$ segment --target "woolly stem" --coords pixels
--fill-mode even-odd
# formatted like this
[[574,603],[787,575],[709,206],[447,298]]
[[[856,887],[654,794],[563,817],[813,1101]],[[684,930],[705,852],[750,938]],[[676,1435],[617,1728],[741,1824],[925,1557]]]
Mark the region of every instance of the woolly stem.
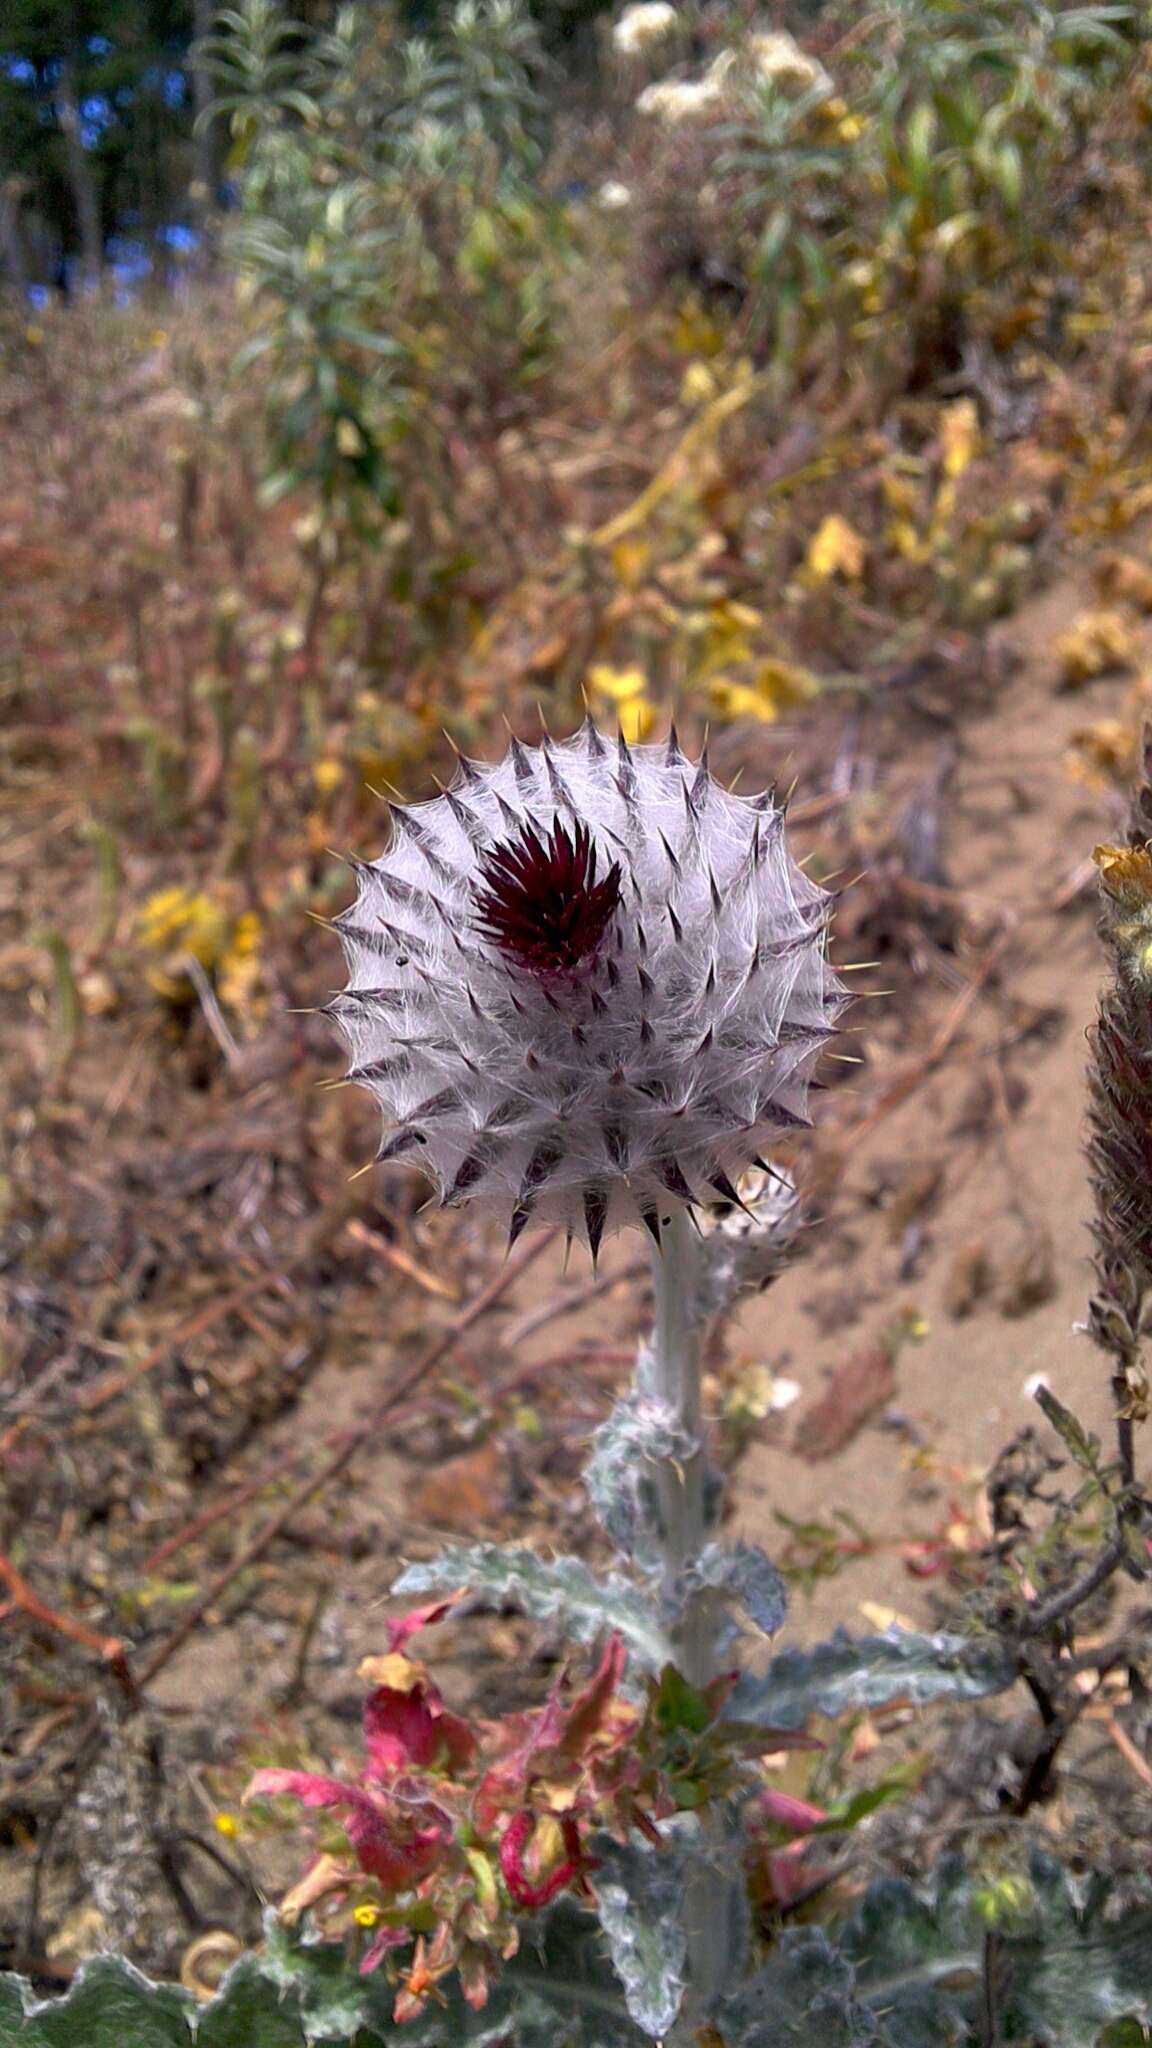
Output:
[[677,1208],[663,1224],[661,1249],[653,1248],[655,1308],[651,1392],[668,1411],[682,1440],[694,1446],[683,1458],[660,1460],[655,1471],[662,1552],[662,1594],[666,1602],[684,1600],[684,1610],[675,1630],[678,1667],[694,1686],[703,1686],[711,1676],[711,1645],[700,1600],[685,1599],[679,1583],[688,1563],[702,1551],[706,1537],[706,1461],[702,1439],[700,1328],[693,1316],[694,1283],[698,1256],[697,1242],[684,1212]]
[[[661,1591],[666,1605],[675,1600],[681,1611],[672,1631],[678,1668],[694,1687],[703,1688],[715,1673],[715,1627],[708,1595],[686,1593],[683,1583],[684,1570],[703,1550],[709,1529],[708,1474],[703,1438],[701,1395],[701,1324],[695,1312],[698,1241],[685,1213],[678,1208],[662,1225],[662,1249],[653,1248],[655,1307],[651,1392],[670,1412],[678,1436],[692,1447],[683,1457],[660,1459],[655,1472],[662,1554]],[[668,2039],[668,2048],[686,2048],[700,2040],[699,2029],[733,1973],[730,1929],[740,1921],[732,1903],[742,1881],[725,1869],[718,1818],[701,1814],[703,1837],[684,1892],[683,1918],[687,1947],[687,1987],[681,2014]]]

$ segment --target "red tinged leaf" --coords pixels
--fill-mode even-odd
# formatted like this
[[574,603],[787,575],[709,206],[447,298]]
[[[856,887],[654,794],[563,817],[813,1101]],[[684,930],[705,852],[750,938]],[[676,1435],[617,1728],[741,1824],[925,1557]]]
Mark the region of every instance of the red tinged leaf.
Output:
[[862,1347],[833,1373],[823,1394],[808,1407],[797,1426],[793,1441],[794,1452],[812,1463],[831,1457],[845,1449],[870,1419],[892,1399],[898,1382],[892,1348],[880,1342]]
[[566,1853],[565,1860],[534,1881],[527,1869],[525,1860],[535,1837],[538,1821],[532,1812],[524,1811],[509,1822],[500,1843],[500,1864],[511,1898],[516,1905],[527,1910],[539,1910],[581,1875],[582,1864],[578,1834],[572,1822],[561,1823]]
[[461,1770],[469,1764],[475,1752],[476,1740],[468,1724],[445,1707],[437,1689],[430,1684],[416,1683],[408,1692],[383,1685],[370,1694],[364,1706],[363,1725],[371,1773],[385,1780],[399,1772],[412,1769]]
[[243,1795],[243,1804],[257,1798],[287,1795],[297,1799],[306,1806],[314,1808],[329,1808],[345,1804],[355,1795],[354,1790],[339,1780],[298,1770],[267,1768],[256,1772]]
[[376,1931],[359,1964],[359,1975],[369,1975],[380,1965],[391,1950],[409,1945],[411,1938],[409,1930],[405,1928],[384,1927]]
[[408,1641],[415,1633],[438,1622],[458,1604],[463,1594],[457,1593],[445,1599],[440,1599],[409,1611],[402,1616],[391,1619],[385,1622],[389,1652],[396,1653],[405,1651]]
[[781,1790],[770,1788],[759,1796],[756,1803],[760,1813],[764,1818],[790,1829],[793,1835],[798,1836],[808,1833],[827,1819],[827,1813],[818,1806]]
[[411,1889],[433,1866],[449,1836],[448,1822],[430,1804],[392,1805],[361,1787],[311,1773],[269,1768],[256,1774],[244,1795],[245,1803],[255,1797],[289,1795],[311,1808],[345,1811],[344,1827],[363,1873],[375,1877],[388,1892],[400,1893]]
[[[599,1666],[585,1690],[577,1695],[565,1717],[563,1730],[558,1746],[567,1757],[580,1758],[591,1745],[610,1733],[619,1738],[622,1726],[617,1694],[625,1671],[626,1655],[624,1643],[620,1635],[613,1635],[607,1644]],[[630,1728],[634,1717],[630,1709],[625,1709],[625,1717]]]
[[814,1887],[819,1874],[816,1868],[801,1861],[806,1843],[798,1839],[783,1850],[770,1854],[766,1859],[766,1870],[770,1891],[770,1903],[777,1911],[784,1912],[793,1907]]

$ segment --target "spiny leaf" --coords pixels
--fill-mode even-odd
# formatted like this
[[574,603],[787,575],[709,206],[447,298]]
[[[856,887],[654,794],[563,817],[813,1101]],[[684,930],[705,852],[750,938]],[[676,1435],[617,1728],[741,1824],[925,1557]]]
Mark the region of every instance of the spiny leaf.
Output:
[[[265,1943],[259,1957],[260,1972],[271,1990],[297,2005],[307,2041],[354,2042],[367,2027],[367,2039],[386,2039],[395,2031],[391,2018],[391,1993],[378,1977],[360,1977],[338,1944],[326,1943],[282,1924],[273,1912],[265,1919]],[[419,2020],[412,2024],[413,2048],[425,2048],[436,2039]]]
[[154,1985],[119,1957],[100,1956],[82,1965],[64,1997],[40,2002],[22,1980],[11,1977],[0,1978],[0,2048],[149,2048],[191,2048],[193,1998],[171,1985]]
[[788,1603],[787,1588],[780,1572],[762,1549],[744,1542],[726,1546],[711,1544],[689,1566],[684,1576],[690,1590],[713,1589],[738,1603],[757,1627],[766,1635],[775,1635],[784,1624]]
[[718,2032],[726,2048],[816,2048],[892,2048],[891,2039],[854,1997],[854,1972],[821,1930],[808,1928],[791,1931],[782,1940],[767,1966],[725,2002],[717,2016]]
[[651,1369],[650,1356],[642,1349],[637,1369],[638,1387],[615,1404],[607,1419],[594,1433],[591,1455],[583,1476],[585,1488],[598,1518],[620,1555],[648,1570],[656,1568],[660,1560],[660,1522],[654,1469],[661,1462],[686,1460],[694,1449],[667,1405],[647,1393],[643,1381]]
[[652,1614],[648,1600],[636,1586],[615,1572],[599,1578],[579,1559],[569,1555],[546,1561],[525,1548],[479,1545],[448,1550],[432,1561],[408,1566],[392,1589],[402,1595],[471,1588],[497,1601],[511,1601],[534,1619],[559,1622],[573,1639],[590,1645],[611,1630],[620,1635],[637,1663],[645,1670],[657,1674],[671,1657],[670,1643]]
[[1098,1477],[1100,1468],[1100,1444],[1098,1439],[1084,1428],[1077,1417],[1043,1384],[1036,1387],[1035,1398],[1077,1465],[1094,1477]]
[[661,1849],[619,1843],[602,1836],[595,1844],[597,1867],[594,1886],[600,1921],[609,1944],[613,1964],[624,1988],[630,2015],[649,2037],[660,2040],[675,2023],[684,1991],[687,1952],[683,1921],[685,1876],[684,1857],[671,1847]]
[[834,1717],[847,1711],[872,1708],[901,1697],[921,1705],[935,1700],[983,1697],[1006,1689],[1016,1677],[1014,1662],[999,1647],[948,1634],[927,1635],[893,1629],[881,1635],[855,1639],[842,1630],[812,1650],[788,1649],[777,1655],[763,1676],[745,1675],[738,1682],[724,1710],[728,1718],[786,1728],[799,1727],[814,1713]]
[[[515,1994],[515,2048],[642,2048],[646,2038],[629,2016],[595,1916],[563,1898],[521,1932],[521,1945],[501,1981]],[[540,2032],[527,2032],[524,2015],[549,2015],[550,2033],[540,2024]]]
[[285,1999],[263,1970],[260,1958],[245,1955],[233,1966],[219,1994],[205,2010],[195,2036],[196,2048],[306,2048],[307,2039],[295,1997]]

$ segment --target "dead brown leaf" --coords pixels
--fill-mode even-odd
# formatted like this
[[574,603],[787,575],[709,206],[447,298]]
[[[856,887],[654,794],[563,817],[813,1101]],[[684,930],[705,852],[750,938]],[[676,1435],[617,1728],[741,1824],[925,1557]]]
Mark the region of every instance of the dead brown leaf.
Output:
[[871,1344],[852,1354],[845,1364],[835,1370],[823,1394],[806,1411],[797,1425],[792,1446],[795,1453],[812,1463],[834,1456],[846,1448],[870,1419],[892,1398],[896,1388],[895,1364],[889,1348],[881,1344]]

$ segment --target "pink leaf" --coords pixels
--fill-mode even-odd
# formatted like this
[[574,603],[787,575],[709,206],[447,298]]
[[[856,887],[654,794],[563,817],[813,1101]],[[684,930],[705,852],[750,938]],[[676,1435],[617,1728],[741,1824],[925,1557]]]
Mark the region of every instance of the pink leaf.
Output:
[[380,1966],[388,1952],[397,1947],[406,1946],[411,1940],[411,1932],[402,1928],[385,1927],[377,1930],[359,1965],[359,1975],[368,1975]]
[[787,1828],[795,1835],[806,1835],[828,1818],[826,1812],[821,1808],[781,1790],[773,1789],[765,1790],[758,1798],[757,1805],[762,1816]]
[[538,1882],[533,1882],[525,1866],[525,1855],[535,1831],[536,1819],[532,1812],[526,1811],[510,1820],[500,1843],[500,1864],[510,1895],[517,1906],[532,1910],[542,1907],[580,1876],[581,1865],[574,1828],[565,1825],[563,1830],[569,1856]]
[[403,1616],[385,1621],[389,1651],[393,1653],[404,1651],[410,1637],[422,1629],[439,1621],[455,1606],[462,1596],[460,1592],[409,1611]]
[[383,1685],[368,1695],[362,1719],[371,1772],[385,1779],[406,1768],[446,1767],[458,1770],[470,1761],[475,1751],[475,1738],[467,1723],[447,1710],[434,1686],[417,1683],[407,1692]]
[[269,1768],[256,1772],[243,1795],[244,1803],[258,1797],[292,1796],[308,1807],[323,1808],[344,1805],[360,1796],[355,1789],[336,1779],[296,1770]]

